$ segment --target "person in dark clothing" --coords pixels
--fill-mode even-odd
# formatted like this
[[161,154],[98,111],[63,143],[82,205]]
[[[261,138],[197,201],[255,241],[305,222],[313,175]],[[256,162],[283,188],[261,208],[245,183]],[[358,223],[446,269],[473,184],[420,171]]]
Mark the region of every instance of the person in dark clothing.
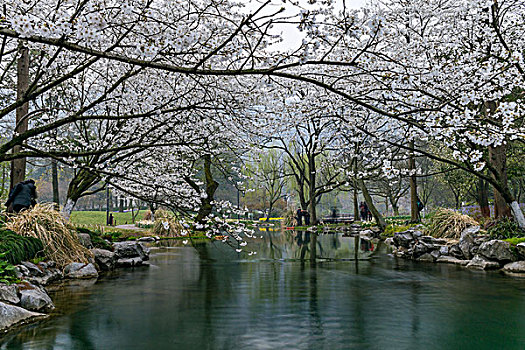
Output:
[[369,210],[367,205],[365,202],[361,202],[359,208],[361,219],[363,221],[367,221],[368,217],[368,212]]
[[13,212],[18,213],[22,210],[28,209],[32,206],[36,205],[37,192],[36,191],[35,181],[31,179],[24,181],[19,183],[14,187],[10,193],[7,202],[4,204],[9,208],[12,204]]
[[307,211],[303,211],[303,215],[305,218],[305,225],[310,225],[310,213]]
[[297,219],[297,226],[302,226],[302,211],[303,210],[299,209],[297,211],[296,221]]

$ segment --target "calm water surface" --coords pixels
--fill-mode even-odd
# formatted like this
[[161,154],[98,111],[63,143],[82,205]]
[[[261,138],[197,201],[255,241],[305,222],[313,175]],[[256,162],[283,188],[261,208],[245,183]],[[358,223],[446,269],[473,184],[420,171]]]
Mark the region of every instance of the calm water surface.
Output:
[[[348,260],[355,255],[353,239],[332,235],[313,236],[306,233],[269,232],[247,246],[258,255],[240,254],[218,242],[190,247],[162,247],[152,250],[151,267],[120,271],[102,278],[97,283],[81,282],[57,290],[52,295],[61,314],[40,324],[27,327],[0,340],[1,349],[328,349],[525,349],[525,279],[511,278],[500,274],[470,271],[455,266],[408,262],[394,259],[381,252],[373,254],[374,246],[359,245],[359,254],[359,262]],[[310,259],[314,245],[316,260]]]

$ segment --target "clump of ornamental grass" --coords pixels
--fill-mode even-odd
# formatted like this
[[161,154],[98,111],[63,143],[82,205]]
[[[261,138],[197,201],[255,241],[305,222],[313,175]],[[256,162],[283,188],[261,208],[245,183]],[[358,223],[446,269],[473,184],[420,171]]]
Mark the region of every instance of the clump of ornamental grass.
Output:
[[34,237],[40,240],[43,245],[43,254],[45,259],[55,261],[58,266],[64,267],[70,263],[75,262],[88,263],[93,256],[89,250],[80,244],[75,228],[70,227],[60,213],[53,209],[53,204],[37,204],[32,210],[25,210],[16,215],[9,218],[6,227],[21,236],[28,237]]
[[154,215],[155,219],[152,229],[152,232],[154,235],[168,237],[176,237],[181,236],[181,233],[184,229],[180,222],[177,220],[173,214],[165,210],[157,210]]
[[429,224],[425,230],[425,234],[438,238],[450,238],[459,239],[463,230],[468,227],[479,225],[479,223],[471,217],[454,211],[450,209],[439,208],[431,217]]

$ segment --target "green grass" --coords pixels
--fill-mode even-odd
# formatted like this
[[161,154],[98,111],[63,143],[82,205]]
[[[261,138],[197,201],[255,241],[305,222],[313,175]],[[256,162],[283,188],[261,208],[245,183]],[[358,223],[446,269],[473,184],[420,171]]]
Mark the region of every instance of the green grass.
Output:
[[513,245],[516,245],[520,243],[525,242],[525,237],[513,237],[511,238],[506,239],[503,241],[506,241]]
[[[70,218],[71,223],[79,225],[95,225],[106,226],[106,211],[73,211]],[[132,225],[132,219],[131,212],[110,212],[113,216],[116,221],[117,225],[121,225],[127,223]],[[142,220],[143,211],[137,215],[137,220]]]

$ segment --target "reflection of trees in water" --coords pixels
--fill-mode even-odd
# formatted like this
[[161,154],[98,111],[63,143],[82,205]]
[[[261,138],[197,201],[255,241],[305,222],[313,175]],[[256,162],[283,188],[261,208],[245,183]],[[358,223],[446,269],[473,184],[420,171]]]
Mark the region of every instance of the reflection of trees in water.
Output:
[[310,323],[309,332],[310,334],[309,341],[313,341],[308,348],[314,349],[319,343],[321,338],[324,334],[323,323],[319,313],[318,304],[318,286],[317,275],[318,271],[315,265],[311,266],[310,274],[309,283],[309,325]]

